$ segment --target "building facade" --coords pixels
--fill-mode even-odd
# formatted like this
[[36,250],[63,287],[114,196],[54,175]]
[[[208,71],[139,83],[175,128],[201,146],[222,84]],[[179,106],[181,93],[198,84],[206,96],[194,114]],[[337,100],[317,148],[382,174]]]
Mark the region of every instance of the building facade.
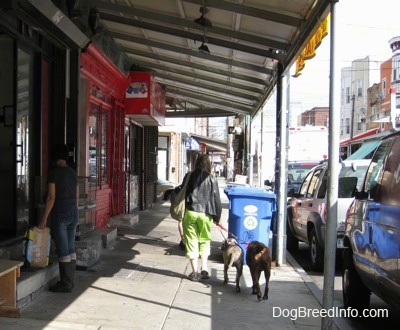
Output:
[[300,126],[323,126],[328,127],[329,125],[329,107],[315,107],[311,109],[304,112],[300,115]]
[[[46,176],[50,165],[49,150],[54,143],[66,143],[70,149],[69,165],[76,170],[80,180],[80,215],[77,240],[83,241],[97,229],[107,227],[112,219],[121,215],[134,215],[139,210],[150,208],[156,202],[157,170],[158,126],[163,119],[162,112],[143,115],[141,107],[127,100],[127,94],[132,83],[131,69],[107,36],[98,27],[98,16],[93,8],[82,6],[77,2],[71,7],[66,6],[69,2],[60,1],[58,7],[49,1],[45,11],[40,7],[38,1],[5,1],[0,4],[0,31],[1,35],[0,70],[0,84],[3,91],[0,95],[0,106],[2,110],[0,117],[0,146],[2,153],[0,161],[0,174],[2,182],[0,189],[0,203],[3,213],[0,223],[0,257],[22,260],[22,243],[26,230],[37,223],[43,209],[43,195],[46,189]],[[154,102],[163,96],[162,86],[148,82],[148,98],[141,97],[142,102]]]

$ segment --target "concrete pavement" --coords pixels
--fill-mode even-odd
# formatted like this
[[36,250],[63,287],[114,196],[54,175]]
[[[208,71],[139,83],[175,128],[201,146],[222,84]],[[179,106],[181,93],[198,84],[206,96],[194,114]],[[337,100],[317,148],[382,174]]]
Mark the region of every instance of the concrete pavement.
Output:
[[[0,328],[4,330],[11,329],[100,329],[104,330],[113,329],[214,329],[321,329],[321,317],[298,315],[301,309],[321,310],[321,306],[310,288],[307,278],[293,261],[294,265],[288,263],[280,267],[273,267],[270,282],[269,300],[259,302],[255,295],[251,294],[251,277],[246,265],[241,282],[242,293],[236,293],[234,284],[235,270],[229,271],[230,281],[227,286],[223,286],[223,265],[220,247],[223,237],[219,228],[214,225],[212,247],[209,265],[210,279],[199,282],[191,282],[185,278],[190,272],[190,265],[178,245],[179,241],[177,222],[169,216],[169,203],[156,203],[152,209],[140,212],[138,224],[132,229],[118,230],[117,242],[112,249],[103,251],[99,262],[85,271],[76,271],[74,292],[64,294],[45,291],[21,310],[21,317],[17,319],[0,317]],[[228,202],[223,193],[224,209],[221,224],[228,228]],[[261,276],[262,288],[265,282]],[[338,329],[334,323],[333,329]]]

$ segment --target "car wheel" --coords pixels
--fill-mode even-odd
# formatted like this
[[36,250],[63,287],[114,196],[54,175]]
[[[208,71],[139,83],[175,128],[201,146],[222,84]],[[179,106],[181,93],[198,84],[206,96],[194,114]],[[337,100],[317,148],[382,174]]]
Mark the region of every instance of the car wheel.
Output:
[[323,250],[320,244],[319,243],[316,233],[315,228],[313,228],[310,233],[309,242],[309,249],[310,257],[312,268],[314,271],[318,271],[318,272],[323,270]]
[[288,251],[297,251],[299,247],[299,241],[293,234],[290,228],[289,224],[287,224],[286,233],[287,237],[286,238],[286,247]]
[[370,291],[363,283],[355,268],[353,260],[353,254],[351,248],[347,248],[343,251],[343,255],[342,284],[342,289],[344,306],[346,309],[350,307],[361,311],[369,307],[370,297]]

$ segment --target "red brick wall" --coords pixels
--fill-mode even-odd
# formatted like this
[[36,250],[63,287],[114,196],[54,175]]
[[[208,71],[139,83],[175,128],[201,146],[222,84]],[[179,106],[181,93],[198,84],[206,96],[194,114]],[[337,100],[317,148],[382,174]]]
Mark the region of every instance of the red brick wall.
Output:
[[110,215],[111,199],[111,189],[109,188],[102,188],[97,191],[96,202],[96,223],[95,221],[96,228],[100,228],[105,226],[108,224]]

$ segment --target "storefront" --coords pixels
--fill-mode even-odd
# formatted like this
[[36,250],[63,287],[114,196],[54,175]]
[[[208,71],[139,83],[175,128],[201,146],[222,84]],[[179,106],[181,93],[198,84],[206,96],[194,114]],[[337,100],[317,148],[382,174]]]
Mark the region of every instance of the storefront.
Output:
[[124,161],[125,119],[124,115],[125,109],[124,101],[125,93],[128,83],[126,76],[117,69],[92,43],[82,54],[81,59],[80,107],[81,107],[79,124],[80,156],[80,165],[78,169],[79,175],[88,177],[97,185],[96,208],[95,227],[105,227],[108,223],[109,217],[118,214],[124,213],[125,175]]
[[[0,223],[0,242],[9,245],[11,241],[18,243],[28,227],[36,224],[41,212],[39,206],[45,188],[44,181],[49,164],[48,148],[50,143],[67,142],[73,150],[77,144],[76,129],[70,124],[76,122],[77,106],[75,97],[78,86],[76,68],[81,48],[86,46],[89,40],[59,9],[50,3],[45,9],[41,8],[38,1],[33,0],[28,2],[3,1],[0,6],[0,84],[2,92],[0,96],[0,149],[2,155],[0,159],[0,204],[2,211],[2,217]],[[55,17],[60,17],[55,21],[51,19]],[[72,156],[71,161],[76,160]]]

